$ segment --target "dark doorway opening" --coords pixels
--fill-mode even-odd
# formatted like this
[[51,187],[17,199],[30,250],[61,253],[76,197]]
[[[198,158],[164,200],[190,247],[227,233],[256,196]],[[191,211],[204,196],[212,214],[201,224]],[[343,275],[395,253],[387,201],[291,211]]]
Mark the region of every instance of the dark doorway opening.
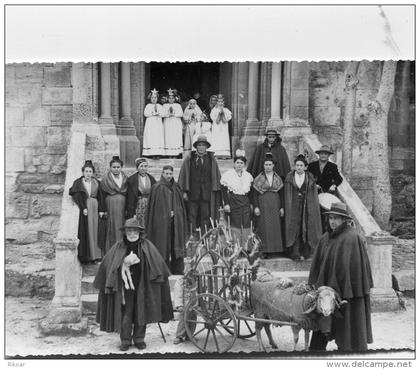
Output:
[[150,65],[150,89],[156,88],[160,94],[166,94],[169,88],[178,90],[184,108],[187,101],[192,98],[195,92],[200,92],[201,96],[199,104],[201,108],[206,110],[208,107],[208,102],[211,95],[219,93],[219,75],[220,63],[206,63],[202,62],[188,63],[166,63],[152,62]]

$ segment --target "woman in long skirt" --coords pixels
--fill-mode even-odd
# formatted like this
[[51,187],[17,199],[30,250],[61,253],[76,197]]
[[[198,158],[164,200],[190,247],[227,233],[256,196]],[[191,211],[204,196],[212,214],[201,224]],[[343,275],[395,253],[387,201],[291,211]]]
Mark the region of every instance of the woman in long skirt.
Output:
[[107,233],[105,247],[105,253],[118,241],[123,237],[123,233],[122,229],[125,218],[125,207],[127,188],[127,176],[122,171],[123,163],[118,156],[114,156],[110,162],[110,169],[106,174],[100,183],[106,209],[107,213]]
[[309,257],[316,246],[322,234],[320,208],[318,198],[318,193],[316,183],[311,173],[306,171],[307,165],[306,158],[302,155],[298,155],[295,161],[294,170],[287,174],[285,181],[285,226],[286,246],[292,259],[304,259]]
[[230,218],[230,224],[232,232],[243,247],[250,233],[251,221],[251,200],[250,202],[251,188],[253,177],[245,169],[246,160],[244,151],[237,150],[234,160],[234,168],[227,171],[221,176],[222,195],[225,211]]
[[165,155],[164,144],[164,131],[162,119],[163,115],[163,107],[158,102],[157,104],[159,95],[157,90],[153,89],[149,95],[150,103],[146,105],[144,111],[144,115],[146,119],[143,137],[143,156],[161,156]]
[[137,158],[135,161],[137,172],[133,174],[128,178],[127,183],[126,215],[129,218],[136,217],[142,227],[146,228],[149,197],[151,191],[151,187],[157,182],[154,177],[147,173],[148,169],[148,161],[144,158]]
[[79,239],[78,252],[78,257],[81,263],[87,263],[101,260],[102,255],[101,250],[98,246],[98,216],[103,216],[104,212],[103,206],[101,202],[99,182],[93,177],[95,169],[91,161],[87,160],[82,168],[83,176],[75,180],[69,191],[70,195],[79,208],[78,239]]
[[284,204],[283,182],[280,176],[274,172],[275,163],[271,155],[264,160],[264,171],[259,174],[255,179],[253,185],[253,197],[254,213],[257,218],[257,233],[260,237],[262,241],[262,253],[266,258],[275,253],[279,253],[284,251],[282,225],[282,218],[284,215],[283,202]]
[[172,89],[168,89],[168,103],[164,104],[163,108],[164,112],[163,114],[164,118],[164,139],[165,155],[172,157],[176,157],[183,153],[183,145],[182,134],[183,126],[182,122],[183,112],[182,108],[180,104],[175,102],[175,95]]
[[214,152],[216,157],[231,158],[230,145],[229,122],[232,118],[231,111],[224,106],[224,99],[223,95],[218,95],[217,105],[212,109],[211,114],[211,118],[213,122],[212,129],[212,148]]

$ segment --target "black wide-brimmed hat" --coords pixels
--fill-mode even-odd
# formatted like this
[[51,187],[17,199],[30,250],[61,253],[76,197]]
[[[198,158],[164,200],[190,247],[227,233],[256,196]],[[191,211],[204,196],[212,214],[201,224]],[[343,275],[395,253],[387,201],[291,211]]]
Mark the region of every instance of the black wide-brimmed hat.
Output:
[[323,213],[328,215],[332,214],[339,215],[346,218],[352,219],[352,217],[348,214],[347,205],[341,202],[338,202],[336,203],[331,204],[331,209],[328,211],[327,211]]
[[206,136],[204,135],[199,135],[196,141],[196,142],[193,143],[194,148],[197,148],[197,145],[200,143],[205,143],[207,146],[208,149],[211,145],[208,141]]
[[120,229],[122,230],[131,229],[135,229],[141,232],[146,230],[145,229],[145,228],[141,226],[136,218],[131,218],[126,220],[124,226]]
[[320,149],[314,152],[317,154],[320,154],[322,152],[328,153],[330,155],[335,154],[331,151],[330,147],[326,145],[322,145]]

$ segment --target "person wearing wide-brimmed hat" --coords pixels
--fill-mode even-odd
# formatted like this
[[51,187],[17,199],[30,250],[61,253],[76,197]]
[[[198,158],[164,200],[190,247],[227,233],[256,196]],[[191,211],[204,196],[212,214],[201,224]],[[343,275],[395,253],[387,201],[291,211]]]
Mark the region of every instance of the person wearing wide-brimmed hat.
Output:
[[280,176],[283,182],[284,182],[286,175],[290,172],[291,168],[287,152],[281,143],[282,141],[278,129],[269,125],[264,133],[266,137],[263,143],[258,144],[249,162],[248,169],[251,174],[255,177],[259,175],[264,169],[264,163],[267,153],[271,153],[272,156],[275,163],[274,171]]
[[127,189],[127,177],[123,171],[122,172],[123,163],[119,156],[113,156],[109,164],[110,168],[109,169],[102,179],[100,183],[101,192],[106,209],[107,219],[107,229],[105,247],[105,253],[109,250],[114,243],[122,237],[122,233],[121,228],[124,222],[125,216],[125,208]]
[[319,150],[315,151],[319,156],[319,160],[310,163],[307,170],[312,173],[316,181],[319,190],[323,192],[328,192],[335,193],[337,187],[342,183],[343,179],[338,170],[337,165],[329,161],[329,156],[333,154],[330,148],[326,145],[322,145]]
[[72,186],[69,190],[69,194],[75,203],[79,208],[78,237],[79,241],[78,248],[78,258],[81,263],[89,263],[99,261],[102,257],[102,252],[98,242],[98,227],[99,217],[104,216],[105,210],[99,182],[94,176],[95,170],[94,166],[91,160],[86,160],[82,168],[83,175],[74,181]]
[[210,217],[214,220],[218,218],[218,209],[220,202],[220,170],[212,152],[206,151],[211,145],[208,141],[206,136],[199,136],[193,146],[197,149],[187,156],[183,161],[179,176],[178,182],[183,192],[184,199],[188,202],[189,213],[188,215],[190,228],[194,231],[199,227],[203,233],[206,227],[210,228]]
[[[331,204],[331,209],[326,212],[329,218],[329,231],[323,234],[315,250],[312,260],[308,284],[313,285],[317,288],[321,286],[330,286],[347,302],[338,314],[334,315],[330,339],[334,339],[340,351],[366,351],[368,343],[373,343],[371,321],[370,290],[373,286],[371,271],[365,240],[349,222],[351,218],[346,205],[341,202]],[[327,338],[318,331],[314,331],[312,336],[310,350],[325,350],[328,342]]]
[[126,217],[127,218],[136,217],[141,225],[145,227],[147,223],[148,202],[152,186],[156,183],[156,179],[148,173],[148,162],[147,158],[141,157],[135,159],[135,164],[137,171],[130,176],[127,181]]
[[100,324],[100,330],[108,332],[119,332],[121,341],[120,350],[127,351],[132,343],[141,350],[146,347],[144,340],[146,332],[146,325],[150,323],[167,322],[173,318],[173,310],[168,279],[170,273],[165,262],[153,243],[146,238],[143,228],[135,218],[129,218],[122,228],[124,232],[123,238],[116,242],[104,257],[95,278],[94,285],[99,291],[96,321]]
[[213,146],[212,148],[214,152],[216,157],[229,158],[231,157],[230,144],[229,126],[229,122],[232,118],[232,114],[230,110],[225,107],[224,96],[220,94],[217,97],[217,103],[211,111],[210,116],[213,122],[212,129],[212,136],[211,141]]

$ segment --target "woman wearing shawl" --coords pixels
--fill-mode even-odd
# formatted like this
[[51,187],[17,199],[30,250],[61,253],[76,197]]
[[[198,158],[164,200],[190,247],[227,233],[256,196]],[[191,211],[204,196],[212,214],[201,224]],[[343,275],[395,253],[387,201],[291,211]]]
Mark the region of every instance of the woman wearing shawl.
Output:
[[127,188],[127,177],[122,171],[123,163],[118,156],[114,156],[110,162],[110,169],[103,178],[100,184],[102,193],[107,211],[107,234],[105,248],[106,253],[116,242],[122,238],[123,234],[122,229],[125,218],[125,207]]
[[102,258],[101,250],[98,246],[98,210],[100,216],[103,216],[104,210],[100,198],[100,186],[98,181],[93,177],[95,169],[91,161],[87,160],[82,168],[83,176],[74,181],[69,193],[80,210],[79,216],[78,233],[79,244],[78,247],[78,257],[81,263],[86,263],[98,261]]
[[243,246],[250,232],[251,220],[251,207],[250,202],[251,186],[253,178],[244,168],[246,163],[245,152],[237,149],[234,161],[234,168],[227,171],[221,176],[222,194],[225,212],[229,215],[231,228],[233,233]]
[[255,179],[253,184],[254,192],[253,200],[254,208],[254,213],[257,217],[257,233],[260,237],[262,241],[262,253],[266,256],[275,253],[279,253],[284,251],[283,241],[282,222],[281,218],[284,216],[284,205],[283,182],[280,176],[274,170],[275,163],[271,155],[267,155],[264,164],[264,171],[259,174]]
[[200,108],[194,99],[190,99],[188,105],[185,110],[183,115],[184,125],[184,153],[191,153],[194,134],[196,125],[200,123],[202,112]]
[[163,107],[158,102],[159,95],[157,90],[153,89],[149,95],[150,103],[146,105],[144,111],[144,115],[146,119],[143,137],[143,156],[161,156],[165,155],[164,146],[164,130],[162,121],[163,111]]
[[231,158],[230,147],[230,143],[229,126],[228,122],[232,119],[232,114],[229,109],[224,106],[224,96],[219,94],[217,97],[217,104],[211,111],[211,118],[213,122],[212,129],[212,137],[211,141],[213,146],[212,148],[214,152],[216,157]]
[[137,172],[133,174],[128,178],[127,183],[126,215],[127,218],[136,217],[141,227],[146,228],[149,197],[151,191],[151,187],[157,182],[154,177],[147,173],[148,169],[148,162],[146,158],[137,158],[135,161]]
[[304,259],[309,257],[316,246],[322,234],[320,208],[316,183],[311,173],[307,172],[306,169],[308,164],[304,155],[298,155],[295,160],[295,169],[287,174],[285,181],[285,224],[286,246],[292,259]]
[[180,104],[176,102],[176,96],[173,89],[168,89],[168,103],[164,104],[163,108],[164,112],[164,139],[165,155],[172,157],[176,157],[181,154],[182,154],[183,148],[182,134],[183,126],[182,122],[183,112],[182,108]]

